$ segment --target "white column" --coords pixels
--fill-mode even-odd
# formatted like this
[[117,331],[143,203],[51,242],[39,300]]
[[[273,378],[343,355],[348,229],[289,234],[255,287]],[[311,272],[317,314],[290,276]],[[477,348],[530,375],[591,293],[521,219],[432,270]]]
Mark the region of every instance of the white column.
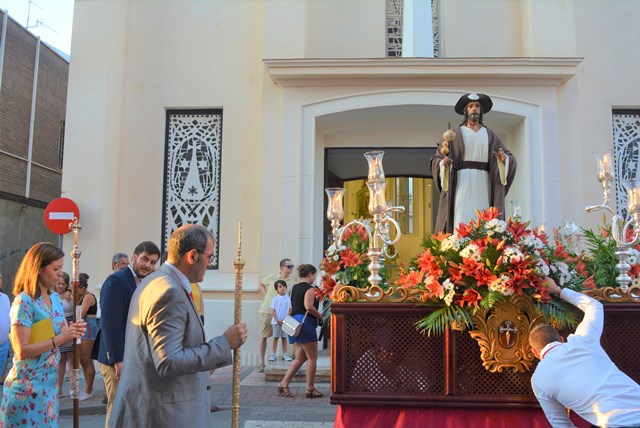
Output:
[[433,58],[433,26],[432,19],[431,0],[404,0],[403,13],[402,57],[418,57]]

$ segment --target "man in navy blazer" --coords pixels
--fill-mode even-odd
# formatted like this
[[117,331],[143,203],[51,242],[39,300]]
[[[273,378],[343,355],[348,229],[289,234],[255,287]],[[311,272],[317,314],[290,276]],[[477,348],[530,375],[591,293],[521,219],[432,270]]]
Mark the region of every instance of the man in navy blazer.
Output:
[[110,275],[103,283],[100,294],[101,326],[99,336],[96,340],[99,344],[98,359],[100,363],[100,371],[104,380],[107,403],[105,427],[107,426],[122,367],[125,341],[125,332],[131,299],[140,281],[155,270],[155,266],[160,256],[159,248],[152,242],[146,241],[139,244],[135,249],[130,264],[125,268]]

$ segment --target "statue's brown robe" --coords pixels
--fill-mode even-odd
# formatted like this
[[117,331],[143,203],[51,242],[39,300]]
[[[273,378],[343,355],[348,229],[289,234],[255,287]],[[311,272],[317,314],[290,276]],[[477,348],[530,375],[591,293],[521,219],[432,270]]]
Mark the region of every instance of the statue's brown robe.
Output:
[[[458,225],[453,225],[454,213],[454,204],[457,181],[457,171],[461,168],[464,155],[464,143],[460,126],[453,129],[456,135],[455,139],[449,144],[449,156],[453,162],[449,177],[448,191],[442,192],[439,163],[445,157],[440,151],[444,139],[440,141],[436,152],[431,159],[431,170],[433,178],[440,191],[439,206],[434,232],[453,232]],[[488,148],[490,187],[490,200],[487,206],[493,206],[498,208],[501,214],[500,218],[504,220],[505,208],[505,197],[509,190],[515,176],[517,165],[515,158],[490,128],[486,127],[489,141]],[[509,169],[507,173],[506,186],[501,183],[497,160],[495,154],[501,147],[509,159]]]

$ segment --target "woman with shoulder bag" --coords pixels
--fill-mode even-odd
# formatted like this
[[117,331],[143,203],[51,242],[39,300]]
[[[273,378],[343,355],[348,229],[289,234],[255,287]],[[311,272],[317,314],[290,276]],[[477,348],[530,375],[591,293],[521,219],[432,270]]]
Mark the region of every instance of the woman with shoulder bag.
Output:
[[276,389],[279,395],[286,397],[295,396],[290,392],[289,383],[295,374],[306,360],[306,377],[307,386],[305,398],[318,398],[324,396],[314,387],[317,362],[317,332],[318,320],[322,319],[322,314],[318,311],[319,303],[313,284],[316,279],[317,270],[313,265],[303,264],[297,267],[301,282],[292,286],[291,297],[291,315],[302,324],[301,332],[295,337],[289,336],[289,344],[298,344],[295,348],[295,358],[289,367],[284,377]]

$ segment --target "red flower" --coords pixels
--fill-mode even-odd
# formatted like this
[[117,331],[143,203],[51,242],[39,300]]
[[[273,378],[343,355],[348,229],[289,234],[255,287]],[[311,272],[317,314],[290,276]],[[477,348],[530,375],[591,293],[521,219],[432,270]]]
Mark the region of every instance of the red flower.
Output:
[[354,267],[358,265],[363,264],[363,255],[353,252],[349,247],[345,250],[340,252],[341,262],[345,268],[350,267]]
[[328,275],[332,275],[337,272],[340,268],[339,263],[333,260],[329,261],[325,258],[322,262],[320,267],[322,271],[326,273]]
[[439,232],[439,233],[432,236],[432,238],[440,242],[452,235],[451,233]]
[[424,273],[429,272],[436,274],[440,270],[438,266],[436,257],[432,255],[430,247],[423,253],[418,257],[417,261],[417,265],[420,270]]
[[469,289],[465,290],[461,299],[460,300],[460,306],[463,308],[466,302],[470,307],[473,306],[478,306],[478,302],[483,299],[482,298],[482,297],[476,290],[472,289]]
[[472,222],[468,225],[464,224],[465,223],[460,223],[458,227],[459,228],[456,228],[457,235],[459,238],[463,238],[469,236],[473,230]]
[[500,213],[497,207],[490,207],[481,212],[477,210],[476,211],[479,220],[484,221],[489,221],[493,219],[497,219],[500,215]]
[[443,286],[439,283],[435,277],[431,276],[427,276],[426,280],[425,281],[427,288],[433,295],[438,297],[443,295],[444,291],[444,290]]
[[412,270],[406,275],[400,275],[400,277],[397,281],[397,284],[401,285],[408,288],[417,286],[423,282],[424,275],[419,271]]
[[524,222],[526,223],[518,222],[514,222],[510,217],[507,221],[507,229],[514,237],[517,243],[523,236],[532,234],[528,227],[531,222]]
[[596,284],[593,276],[589,276],[583,283],[583,286],[590,289],[594,289],[596,288]]
[[577,258],[577,262],[574,269],[581,275],[586,277],[587,275],[586,265],[583,259],[583,256],[581,256]]

